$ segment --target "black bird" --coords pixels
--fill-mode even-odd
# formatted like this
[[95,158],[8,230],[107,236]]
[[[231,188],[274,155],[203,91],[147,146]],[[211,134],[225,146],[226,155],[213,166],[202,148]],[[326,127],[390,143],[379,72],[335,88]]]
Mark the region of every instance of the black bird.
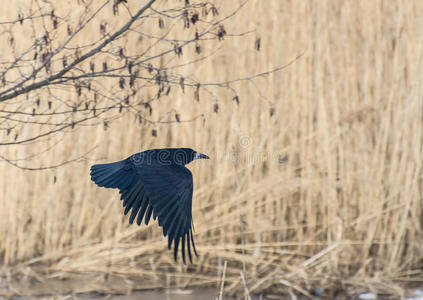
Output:
[[191,171],[184,166],[195,159],[210,159],[207,155],[199,153],[189,148],[168,148],[166,149],[153,149],[135,154],[124,160],[112,163],[92,165],[91,170],[91,178],[99,187],[118,188],[125,208],[125,215],[132,209],[129,221],[131,225],[136,218],[137,225],[141,224],[143,217],[146,225],[147,225],[152,215],[154,220],[158,217],[158,223],[163,229],[163,235],[168,237],[168,246],[169,250],[174,242],[174,258],[177,262],[178,248],[181,239],[181,247],[182,257],[185,265],[185,243],[190,262],[192,263],[191,244],[193,251],[197,256],[192,230],[193,226],[192,217],[193,180]]

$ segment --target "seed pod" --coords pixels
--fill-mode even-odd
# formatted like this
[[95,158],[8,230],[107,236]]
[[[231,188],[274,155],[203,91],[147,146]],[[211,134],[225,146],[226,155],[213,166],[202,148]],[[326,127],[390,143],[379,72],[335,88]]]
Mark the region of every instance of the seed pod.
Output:
[[135,74],[131,74],[130,76],[129,85],[131,87],[135,86],[134,85],[135,79]]
[[177,55],[179,57],[183,54],[182,47],[182,46],[177,45],[179,44],[175,44],[174,47],[174,51]]
[[125,80],[122,76],[119,81],[119,85],[120,89],[124,89],[125,84]]
[[41,62],[43,63],[47,60],[48,54],[49,53],[45,52],[41,55]]
[[195,98],[197,101],[198,103],[200,100],[199,94],[200,90],[200,83],[197,83],[196,89],[194,94]]
[[180,86],[183,92],[184,92],[184,77],[181,77],[180,80]]
[[106,33],[106,25],[107,24],[104,23],[100,24],[100,33],[103,35],[107,34]]
[[160,73],[157,73],[155,77],[155,83],[156,85],[160,85],[161,83],[161,77]]
[[78,96],[81,96],[82,91],[81,86],[79,82],[76,82],[75,84],[75,88]]
[[153,64],[148,64],[148,72],[151,73],[152,73],[154,69],[152,65]]
[[199,21],[199,15],[196,11],[191,17],[191,23],[195,25],[196,22]]
[[182,18],[183,16],[184,24],[184,28],[188,28],[190,27],[190,23],[188,15],[188,10],[184,10],[183,14]]
[[261,45],[261,38],[258,37],[255,42],[255,49],[258,51],[260,51]]
[[149,110],[149,115],[153,114],[152,113],[152,108],[150,104],[149,103],[145,103],[143,104],[145,108]]
[[224,37],[227,33],[223,25],[219,25],[218,34],[217,32],[218,40],[221,41],[225,38]]
[[216,7],[213,5],[211,8],[211,9],[213,16],[215,16],[219,15],[219,13]]

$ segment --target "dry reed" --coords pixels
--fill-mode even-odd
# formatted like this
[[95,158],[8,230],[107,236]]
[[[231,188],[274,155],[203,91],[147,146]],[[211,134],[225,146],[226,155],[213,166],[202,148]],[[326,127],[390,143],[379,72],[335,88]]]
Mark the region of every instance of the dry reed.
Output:
[[[216,295],[299,293],[312,297],[314,289],[323,288],[331,295],[354,288],[404,296],[404,285],[422,280],[421,262],[423,257],[422,199],[422,87],[422,25],[423,1],[251,1],[225,25],[227,32],[257,31],[241,37],[227,38],[220,48],[213,44],[206,50],[215,54],[195,66],[189,65],[182,70],[206,82],[222,81],[262,72],[287,63],[304,51],[303,56],[283,71],[234,85],[239,98],[238,105],[225,90],[201,91],[200,103],[194,100],[194,90],[178,91],[154,103],[152,118],[157,119],[173,110],[185,121],[201,114],[205,117],[192,122],[171,124],[140,124],[131,118],[119,118],[105,130],[102,126],[83,127],[43,142],[48,145],[60,141],[55,147],[31,161],[32,165],[48,165],[89,152],[90,160],[69,164],[53,170],[30,172],[0,164],[2,174],[0,206],[0,260],[5,266],[2,273],[32,278],[39,282],[89,273],[98,281],[74,288],[75,292],[95,290],[107,292],[157,288],[183,288],[208,285],[216,287]],[[186,145],[209,155],[212,161],[191,164],[195,182],[193,209],[196,243],[200,255],[194,265],[174,264],[158,226],[129,226],[116,191],[98,188],[89,180],[89,167],[96,161],[115,161],[145,149]],[[0,154],[15,159],[36,153],[41,142],[31,145],[2,148]],[[103,274],[118,278],[127,278],[133,283],[116,286],[104,283]],[[17,15],[17,7],[11,4],[0,17]],[[216,1],[222,13],[233,8],[228,2]],[[116,19],[110,10],[97,21]],[[138,47],[136,41],[124,41],[128,48]],[[180,59],[181,63],[192,54],[188,49]],[[72,8],[56,7],[57,12]],[[260,52],[255,48],[260,37]],[[23,134],[32,133],[29,125]],[[150,135],[154,128],[158,137]]]

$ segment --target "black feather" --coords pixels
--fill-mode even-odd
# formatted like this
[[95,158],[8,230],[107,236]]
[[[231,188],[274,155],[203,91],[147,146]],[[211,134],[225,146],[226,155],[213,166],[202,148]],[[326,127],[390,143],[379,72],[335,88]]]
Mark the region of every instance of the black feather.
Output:
[[148,225],[153,209],[154,208],[150,205],[149,204],[145,217],[145,225]]

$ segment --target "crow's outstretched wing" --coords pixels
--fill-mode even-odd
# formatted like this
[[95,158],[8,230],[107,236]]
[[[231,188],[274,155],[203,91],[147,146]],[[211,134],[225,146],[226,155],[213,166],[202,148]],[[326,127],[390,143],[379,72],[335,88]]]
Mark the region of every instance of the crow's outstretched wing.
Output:
[[192,173],[185,167],[180,165],[159,163],[154,157],[144,160],[137,160],[129,158],[119,162],[91,166],[91,178],[98,186],[119,189],[125,210],[125,215],[132,209],[129,221],[132,225],[134,219],[140,225],[143,218],[147,225],[151,217],[158,218],[159,225],[163,228],[163,234],[168,237],[168,249],[174,244],[174,257],[176,262],[180,241],[183,261],[185,264],[185,248],[191,263],[192,259],[191,244],[193,252],[197,255],[192,232],[192,206],[193,184]]
[[99,164],[91,167],[91,178],[98,186],[109,188],[118,188],[120,191],[121,199],[125,208],[125,215],[132,209],[129,221],[131,225],[138,214],[137,220],[137,224],[140,225],[145,214],[145,224],[147,225],[151,216],[153,207],[149,203],[145,190],[139,175],[136,171],[133,162],[129,159],[121,161],[107,164]]
[[134,170],[134,166],[128,159],[121,161],[105,164],[101,164],[93,165],[90,172],[91,178],[97,185],[101,187],[112,188],[118,188],[122,190],[129,189],[138,179],[137,173]]
[[159,225],[163,228],[163,232],[164,236],[168,236],[168,248],[170,249],[173,242],[174,246],[174,255],[175,261],[177,260],[178,250],[181,241],[181,250],[183,262],[185,263],[185,249],[191,262],[192,260],[191,245],[193,251],[197,256],[192,231],[192,207],[193,185],[192,173],[185,166],[172,164],[172,165],[163,164],[153,161],[153,162],[136,166],[137,172],[140,176],[150,203],[153,208],[153,218],[158,218]]

